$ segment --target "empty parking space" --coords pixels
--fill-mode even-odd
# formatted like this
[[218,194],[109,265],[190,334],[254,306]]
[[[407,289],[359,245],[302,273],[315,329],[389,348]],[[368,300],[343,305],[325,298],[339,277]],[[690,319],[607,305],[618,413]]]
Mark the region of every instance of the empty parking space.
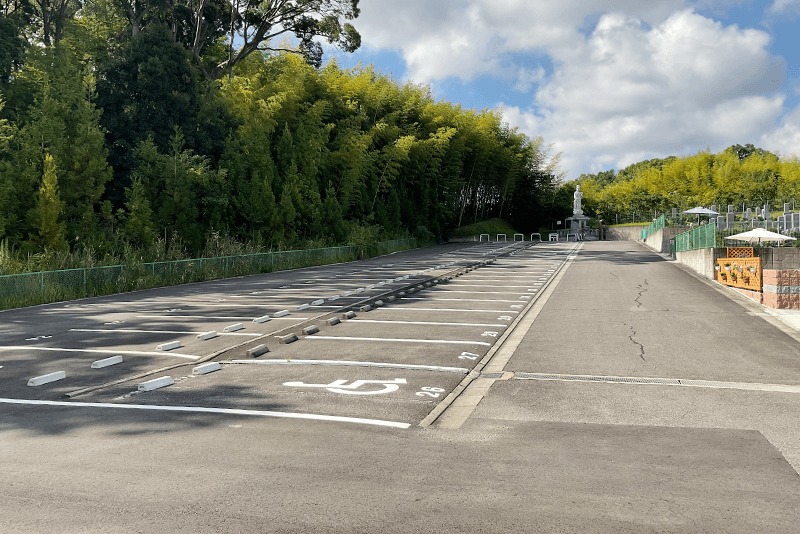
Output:
[[[334,266],[168,288],[13,311],[19,318],[17,331],[1,331],[0,384],[14,384],[8,397],[47,400],[87,389],[73,401],[284,411],[361,418],[379,411],[386,420],[417,424],[463,379],[534,298],[540,286],[551,278],[568,254],[550,255],[565,245],[480,244],[437,253],[433,250],[394,254],[391,261],[377,259]],[[151,391],[139,391],[139,383],[156,377],[155,370],[163,370],[171,384]],[[64,370],[64,379],[35,387],[26,386],[29,377]],[[193,375],[192,366],[210,359],[222,363],[222,369],[207,375]],[[123,361],[103,369],[90,368],[95,359],[122,355]],[[286,344],[286,334],[293,334],[298,340]],[[255,359],[247,351],[261,346]],[[347,309],[356,313],[348,317],[341,316]],[[40,327],[45,316],[48,328]]]

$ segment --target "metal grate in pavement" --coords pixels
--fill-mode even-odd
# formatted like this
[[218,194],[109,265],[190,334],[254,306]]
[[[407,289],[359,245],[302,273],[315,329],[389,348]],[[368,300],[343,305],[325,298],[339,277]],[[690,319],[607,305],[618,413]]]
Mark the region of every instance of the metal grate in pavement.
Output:
[[800,393],[800,386],[796,385],[752,383],[748,383],[721,381],[711,381],[687,379],[654,378],[580,375],[532,373],[515,372],[513,379],[532,380],[547,380],[604,383],[647,384],[724,389],[730,389],[792,393]]
[[481,373],[479,378],[492,379],[498,379],[503,377],[504,373],[503,372],[500,372],[496,373]]

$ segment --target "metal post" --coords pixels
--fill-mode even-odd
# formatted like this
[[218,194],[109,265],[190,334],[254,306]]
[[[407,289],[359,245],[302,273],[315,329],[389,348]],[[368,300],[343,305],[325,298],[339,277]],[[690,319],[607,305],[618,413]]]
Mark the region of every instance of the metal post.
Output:
[[86,273],[87,269],[84,268],[83,271],[83,293],[84,299],[87,295],[87,284]]

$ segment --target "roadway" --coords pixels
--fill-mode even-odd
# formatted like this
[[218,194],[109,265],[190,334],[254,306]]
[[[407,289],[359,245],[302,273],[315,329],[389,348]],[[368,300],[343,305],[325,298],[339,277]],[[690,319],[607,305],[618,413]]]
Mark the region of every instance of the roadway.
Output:
[[[798,518],[800,438],[795,430],[800,386],[796,340],[710,286],[630,242],[455,244],[394,254],[371,260],[95,298],[0,312],[0,454],[3,458],[0,512],[12,532],[177,532],[262,531],[268,532],[549,531],[576,532],[794,532]],[[66,378],[31,388],[29,378],[63,370]],[[173,385],[141,392],[139,384],[168,375]],[[123,363],[93,370],[95,360],[122,355]],[[195,375],[196,366],[219,362],[218,371]],[[180,348],[156,350],[177,340]],[[270,351],[251,357],[256,346]]]

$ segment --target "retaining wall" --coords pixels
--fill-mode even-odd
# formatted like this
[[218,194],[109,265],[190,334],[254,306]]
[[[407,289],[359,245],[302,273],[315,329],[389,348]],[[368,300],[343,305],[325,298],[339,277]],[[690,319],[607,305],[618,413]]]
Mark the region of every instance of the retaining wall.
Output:
[[766,248],[754,249],[754,254],[762,259],[762,269],[773,269],[777,270],[796,269],[800,269],[800,248],[796,247],[772,247]]
[[677,235],[686,231],[686,228],[664,228],[652,234],[644,241],[645,245],[646,245],[653,250],[659,253],[669,253],[670,249],[669,242]]
[[725,256],[725,249],[708,248],[681,252],[676,252],[676,261],[686,266],[705,278],[711,279],[715,279],[715,271],[714,267],[716,260],[719,256],[720,252]]
[[640,226],[632,226],[610,227],[608,229],[608,235],[611,240],[641,241],[642,229],[650,225],[642,225]]

